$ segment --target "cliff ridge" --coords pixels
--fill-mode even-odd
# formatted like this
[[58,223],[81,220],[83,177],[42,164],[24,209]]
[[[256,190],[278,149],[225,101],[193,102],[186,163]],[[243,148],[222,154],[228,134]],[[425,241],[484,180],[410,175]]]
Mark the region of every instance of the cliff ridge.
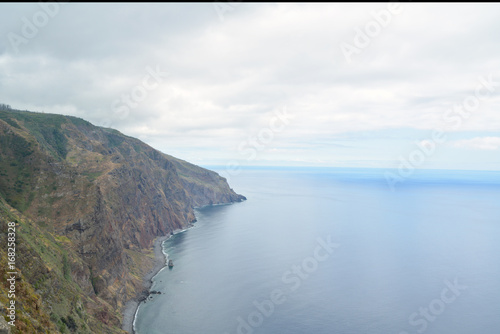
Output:
[[[20,241],[32,255],[19,268],[24,274],[25,283],[33,287],[34,295],[40,302],[40,308],[59,331],[78,332],[121,332],[121,313],[127,300],[136,298],[142,289],[142,277],[154,266],[153,245],[156,238],[170,235],[173,231],[186,228],[196,219],[192,208],[205,205],[243,201],[245,197],[234,192],[223,178],[216,173],[162,153],[146,144],[112,129],[99,127],[75,117],[2,109],[0,113],[0,200],[4,211],[0,223],[4,224],[13,219],[21,226]],[[73,301],[57,301],[53,294],[67,289],[63,295]],[[36,273],[30,273],[25,266],[38,268]],[[36,235],[43,236],[42,240],[37,240]],[[63,303],[67,308],[58,309]]]

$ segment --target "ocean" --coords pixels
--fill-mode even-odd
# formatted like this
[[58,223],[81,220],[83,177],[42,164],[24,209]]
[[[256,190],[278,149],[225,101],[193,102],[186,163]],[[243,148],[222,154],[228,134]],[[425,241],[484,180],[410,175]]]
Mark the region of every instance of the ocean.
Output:
[[196,209],[197,221],[193,227],[172,237],[163,244],[164,251],[174,263],[174,268],[165,268],[155,276],[152,290],[161,291],[139,306],[134,325],[137,334],[279,334],[359,334],[411,334],[415,333],[456,334],[498,334],[500,330],[500,172],[421,170],[390,188],[383,169],[315,168],[245,168],[229,180],[230,186],[249,200],[239,203]]

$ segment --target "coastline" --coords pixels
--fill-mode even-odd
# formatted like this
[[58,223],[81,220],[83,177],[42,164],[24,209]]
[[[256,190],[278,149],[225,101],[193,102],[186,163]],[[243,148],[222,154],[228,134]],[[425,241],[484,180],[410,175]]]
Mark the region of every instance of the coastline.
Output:
[[145,297],[143,292],[144,290],[149,291],[152,285],[152,278],[162,269],[166,266],[166,257],[163,252],[162,245],[164,241],[169,239],[172,235],[169,235],[156,238],[154,242],[154,255],[155,259],[153,268],[144,276],[143,281],[143,291],[139,293],[138,293],[136,297],[130,300],[126,303],[122,312],[123,317],[122,324],[122,329],[126,331],[131,334],[135,334],[133,326],[138,309],[141,302],[141,297]]
[[[195,222],[197,221],[196,212],[195,214],[195,220],[189,224],[185,229],[179,229],[172,232],[172,234],[156,238],[154,242],[154,266],[143,278],[143,287],[142,291],[137,293],[136,297],[129,300],[125,305],[122,312],[122,329],[131,334],[136,334],[134,328],[134,324],[140,303],[149,296],[145,291],[149,292],[153,283],[152,280],[163,268],[167,267],[167,260],[168,262],[167,254],[163,253],[163,242],[167,240],[177,233],[181,233],[193,227]],[[200,207],[195,207],[192,209],[199,209],[205,207],[212,206],[229,205],[237,202],[228,202],[226,203],[221,203],[205,205]],[[246,196],[239,202],[246,201]]]

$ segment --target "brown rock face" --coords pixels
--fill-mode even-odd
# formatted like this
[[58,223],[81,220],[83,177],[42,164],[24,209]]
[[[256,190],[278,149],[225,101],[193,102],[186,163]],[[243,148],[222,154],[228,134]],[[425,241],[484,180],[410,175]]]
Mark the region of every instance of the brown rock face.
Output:
[[[73,280],[77,282],[86,295],[100,297],[115,310],[121,309],[127,299],[135,296],[138,291],[145,268],[140,262],[152,263],[149,255],[155,238],[169,234],[177,229],[185,228],[195,219],[193,208],[211,204],[237,202],[246,199],[230,189],[225,179],[213,172],[164,154],[137,140],[126,136],[115,130],[97,127],[79,118],[5,110],[0,112],[0,170],[2,174],[0,181],[0,194],[10,206],[22,212],[26,217],[43,222],[42,226],[55,235],[65,237],[65,247],[80,258],[70,261]],[[95,314],[111,323],[105,310],[98,310]]]

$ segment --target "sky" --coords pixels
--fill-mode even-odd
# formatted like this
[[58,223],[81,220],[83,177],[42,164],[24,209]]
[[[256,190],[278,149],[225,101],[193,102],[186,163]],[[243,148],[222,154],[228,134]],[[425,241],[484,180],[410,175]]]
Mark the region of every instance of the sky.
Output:
[[76,116],[100,126],[116,128],[123,133],[140,139],[163,152],[202,166],[217,165],[229,168],[251,165],[274,166],[363,167],[408,169],[457,169],[500,170],[500,4],[416,4],[412,3],[328,4],[258,4],[214,2],[210,3],[186,4],[0,3],[0,101],[16,109]]

